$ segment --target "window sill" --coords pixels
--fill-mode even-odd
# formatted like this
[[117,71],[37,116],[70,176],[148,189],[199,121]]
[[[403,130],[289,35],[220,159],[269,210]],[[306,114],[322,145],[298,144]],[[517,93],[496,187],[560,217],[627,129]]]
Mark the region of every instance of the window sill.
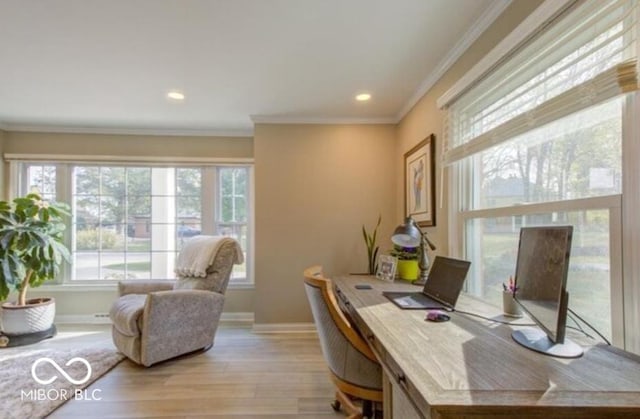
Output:
[[53,284],[45,285],[35,288],[31,288],[31,290],[36,292],[40,291],[49,292],[72,292],[101,291],[117,291],[117,284]]
[[[35,288],[31,288],[31,292],[85,292],[89,291],[94,292],[116,292],[118,287],[116,283],[108,284],[104,283],[100,284],[71,284],[66,283],[62,284],[51,284],[45,285]],[[240,283],[231,283],[227,286],[229,290],[251,290],[255,289],[255,283],[242,282]]]

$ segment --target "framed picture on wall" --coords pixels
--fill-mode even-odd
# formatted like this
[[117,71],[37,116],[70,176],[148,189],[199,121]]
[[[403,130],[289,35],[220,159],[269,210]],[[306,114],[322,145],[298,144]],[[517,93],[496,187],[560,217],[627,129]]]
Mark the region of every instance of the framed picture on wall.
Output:
[[378,261],[376,275],[377,278],[383,280],[393,282],[395,278],[396,267],[397,265],[397,260],[394,256],[388,255],[378,255]]
[[405,187],[405,215],[410,216],[416,221],[419,226],[435,226],[435,159],[434,155],[435,151],[435,135],[431,134],[404,155]]

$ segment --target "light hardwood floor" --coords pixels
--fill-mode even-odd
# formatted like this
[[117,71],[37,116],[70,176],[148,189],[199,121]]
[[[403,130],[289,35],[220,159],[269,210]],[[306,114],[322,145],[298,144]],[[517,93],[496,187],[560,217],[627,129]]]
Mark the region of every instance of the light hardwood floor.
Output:
[[[321,353],[318,339],[315,333],[289,333],[255,334],[249,327],[221,326],[218,330],[214,347],[208,351],[170,361],[148,368],[140,367],[126,360],[88,387],[89,393],[99,388],[100,401],[71,400],[52,413],[50,418],[218,418],[297,418],[301,419],[345,417],[333,411],[330,405],[335,390],[328,377],[327,368]],[[109,338],[109,331],[104,330],[83,338],[86,342]],[[51,345],[61,345],[51,341]]]

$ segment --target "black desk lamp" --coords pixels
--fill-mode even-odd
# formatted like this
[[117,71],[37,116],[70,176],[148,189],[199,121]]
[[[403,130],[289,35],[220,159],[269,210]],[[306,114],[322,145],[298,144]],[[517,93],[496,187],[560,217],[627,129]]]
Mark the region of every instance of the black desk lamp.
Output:
[[420,271],[419,279],[413,284],[419,285],[423,285],[426,281],[430,264],[428,254],[428,248],[435,251],[436,247],[429,239],[426,233],[422,232],[416,222],[410,217],[406,217],[404,223],[398,226],[395,230],[391,238],[392,242],[397,245],[403,247],[420,247],[420,255],[418,264]]

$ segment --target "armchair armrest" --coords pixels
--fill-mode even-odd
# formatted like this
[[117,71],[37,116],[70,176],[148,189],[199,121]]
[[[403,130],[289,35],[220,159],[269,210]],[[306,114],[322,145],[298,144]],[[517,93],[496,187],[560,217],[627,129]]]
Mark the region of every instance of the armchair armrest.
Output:
[[119,296],[130,294],[147,294],[151,292],[173,290],[175,281],[171,280],[132,280],[130,281],[120,281],[118,284],[118,288]]
[[148,294],[143,316],[144,320],[141,343],[142,365],[150,365],[160,360],[165,359],[206,347],[212,344],[224,304],[224,295],[215,292],[199,290],[173,290],[153,292]]

